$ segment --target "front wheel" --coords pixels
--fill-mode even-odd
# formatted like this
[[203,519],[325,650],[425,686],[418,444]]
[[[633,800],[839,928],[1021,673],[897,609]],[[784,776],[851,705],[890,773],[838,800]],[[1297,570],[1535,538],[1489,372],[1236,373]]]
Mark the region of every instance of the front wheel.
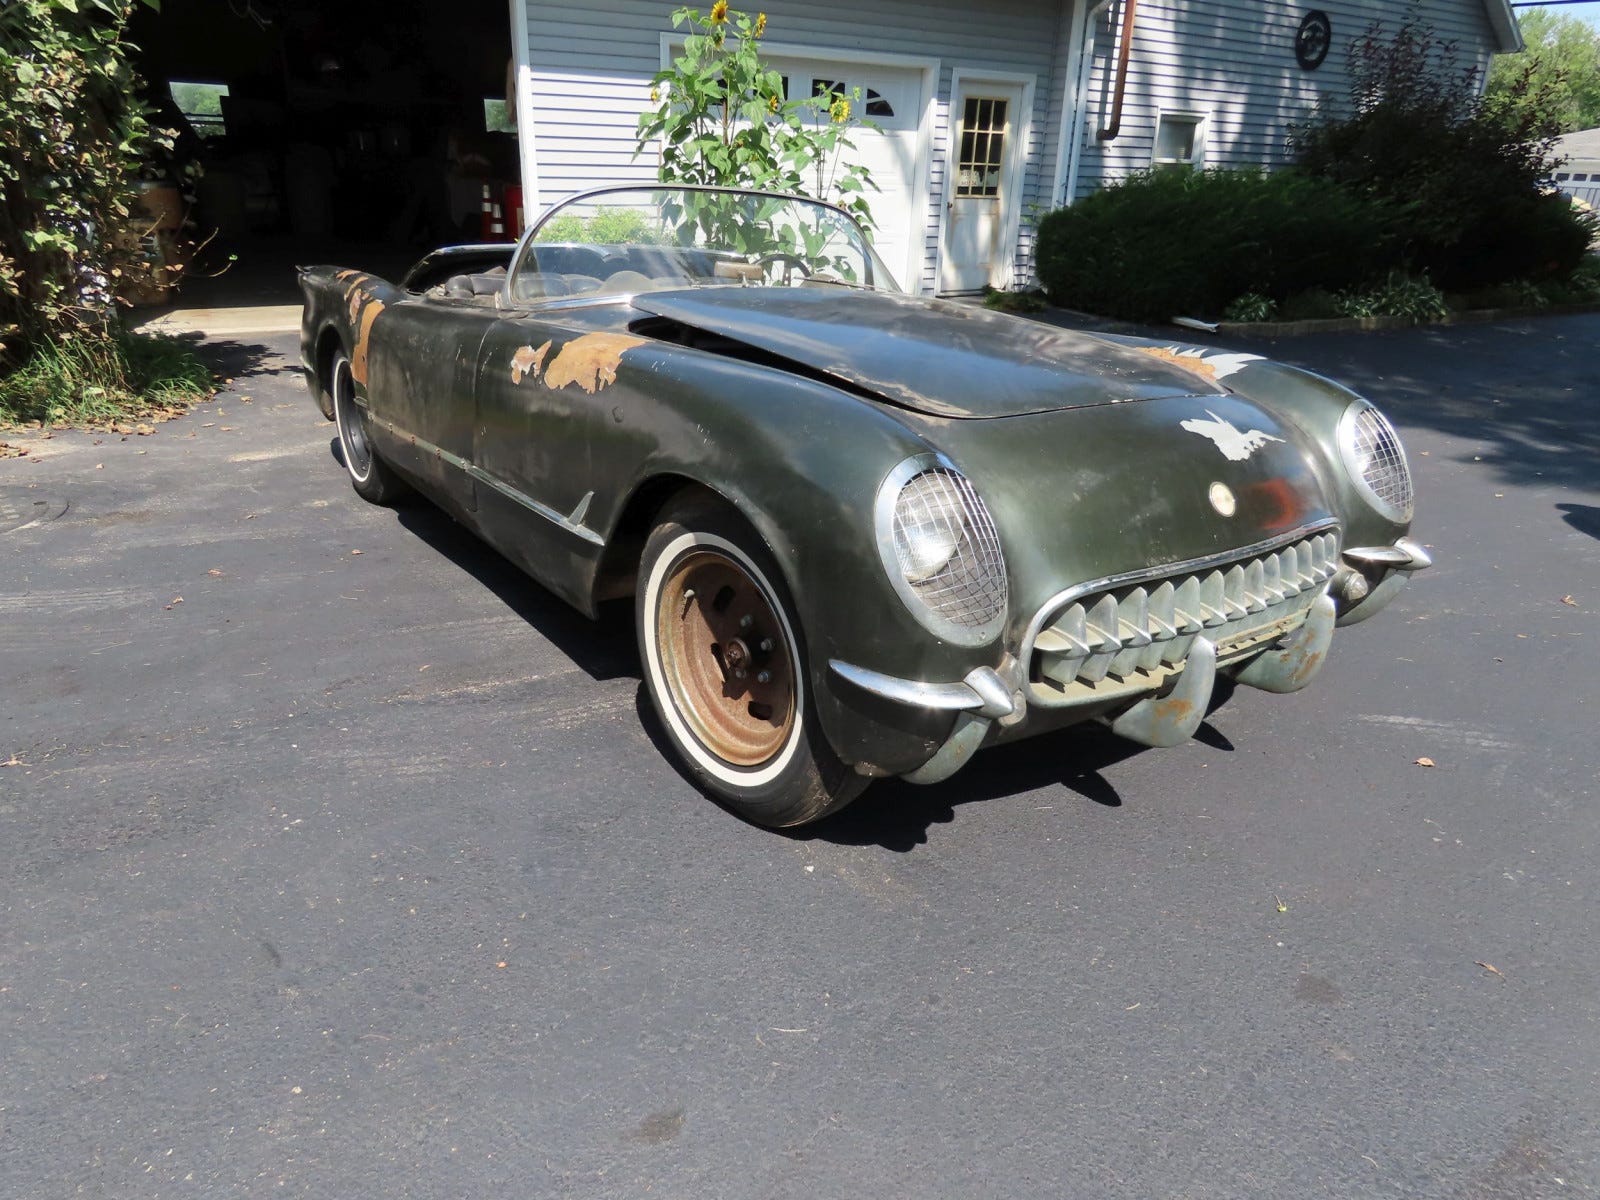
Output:
[[354,489],[364,499],[375,504],[390,504],[404,495],[408,489],[378,455],[371,442],[369,418],[366,408],[357,401],[349,357],[341,350],[335,355],[330,372],[330,386],[342,457]]
[[837,758],[820,731],[807,681],[803,643],[788,594],[764,544],[741,518],[719,505],[696,501],[670,507],[646,542],[637,580],[636,624],[646,684],[653,705],[680,760],[703,789],[751,821],[773,828],[805,824],[846,806],[868,782]]

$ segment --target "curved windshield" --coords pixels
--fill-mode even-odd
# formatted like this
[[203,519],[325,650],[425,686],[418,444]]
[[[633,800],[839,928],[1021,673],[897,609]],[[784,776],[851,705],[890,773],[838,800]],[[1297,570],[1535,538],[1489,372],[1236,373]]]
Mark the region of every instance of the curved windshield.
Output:
[[691,287],[849,287],[900,292],[858,223],[835,207],[795,197],[729,190],[661,187],[614,189],[577,196],[551,209],[533,229],[512,272],[509,291],[514,302],[588,294],[633,294],[645,291]]

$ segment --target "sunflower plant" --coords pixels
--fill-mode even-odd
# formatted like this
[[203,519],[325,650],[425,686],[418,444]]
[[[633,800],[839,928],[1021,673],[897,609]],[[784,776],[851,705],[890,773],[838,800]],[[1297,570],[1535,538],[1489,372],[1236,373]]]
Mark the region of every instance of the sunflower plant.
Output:
[[851,130],[875,127],[860,118],[860,89],[794,98],[786,96],[783,76],[764,62],[760,50],[768,18],[730,9],[725,0],[717,0],[709,10],[681,7],[672,14],[673,27],[691,29],[676,60],[652,79],[651,106],[638,119],[636,157],[659,146],[659,177],[663,182],[728,186],[793,193],[835,203],[870,230],[873,224],[867,193],[878,189],[867,168],[844,153],[854,149]]

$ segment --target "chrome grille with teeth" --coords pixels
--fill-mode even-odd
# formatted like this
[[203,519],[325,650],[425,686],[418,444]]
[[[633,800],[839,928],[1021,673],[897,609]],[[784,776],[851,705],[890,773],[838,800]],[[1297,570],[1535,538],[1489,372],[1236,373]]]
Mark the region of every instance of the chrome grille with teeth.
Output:
[[1224,661],[1273,640],[1299,625],[1338,568],[1339,534],[1331,528],[1267,553],[1197,572],[1152,579],[1081,596],[1049,618],[1034,639],[1032,680],[1036,701],[1058,705],[1149,689],[1181,666],[1198,636],[1207,637]]

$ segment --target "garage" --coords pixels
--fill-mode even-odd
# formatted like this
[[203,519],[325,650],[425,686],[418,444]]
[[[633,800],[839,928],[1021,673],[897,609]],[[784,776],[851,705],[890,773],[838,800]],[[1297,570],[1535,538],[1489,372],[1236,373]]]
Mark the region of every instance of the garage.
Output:
[[513,45],[505,0],[348,0],[338,6],[303,0],[165,0],[159,11],[140,9],[131,32],[158,122],[179,129],[177,143],[150,186],[175,185],[190,221],[174,250],[194,257],[182,285],[184,304],[285,302],[296,297],[292,265],[302,261],[343,261],[396,272],[425,250],[446,242],[483,239],[498,211],[499,237],[515,235],[520,178],[514,118],[505,101]]
[[[866,168],[879,188],[870,201],[877,225],[873,238],[880,256],[901,281],[911,280],[920,270],[925,207],[925,187],[918,146],[925,103],[925,72],[919,68],[880,63],[843,61],[836,58],[808,58],[775,53],[767,58],[772,68],[782,73],[787,97],[860,94],[860,117],[868,123],[850,133],[855,148],[852,158]],[[832,177],[837,175],[837,164],[827,164],[815,194],[825,195]]]

